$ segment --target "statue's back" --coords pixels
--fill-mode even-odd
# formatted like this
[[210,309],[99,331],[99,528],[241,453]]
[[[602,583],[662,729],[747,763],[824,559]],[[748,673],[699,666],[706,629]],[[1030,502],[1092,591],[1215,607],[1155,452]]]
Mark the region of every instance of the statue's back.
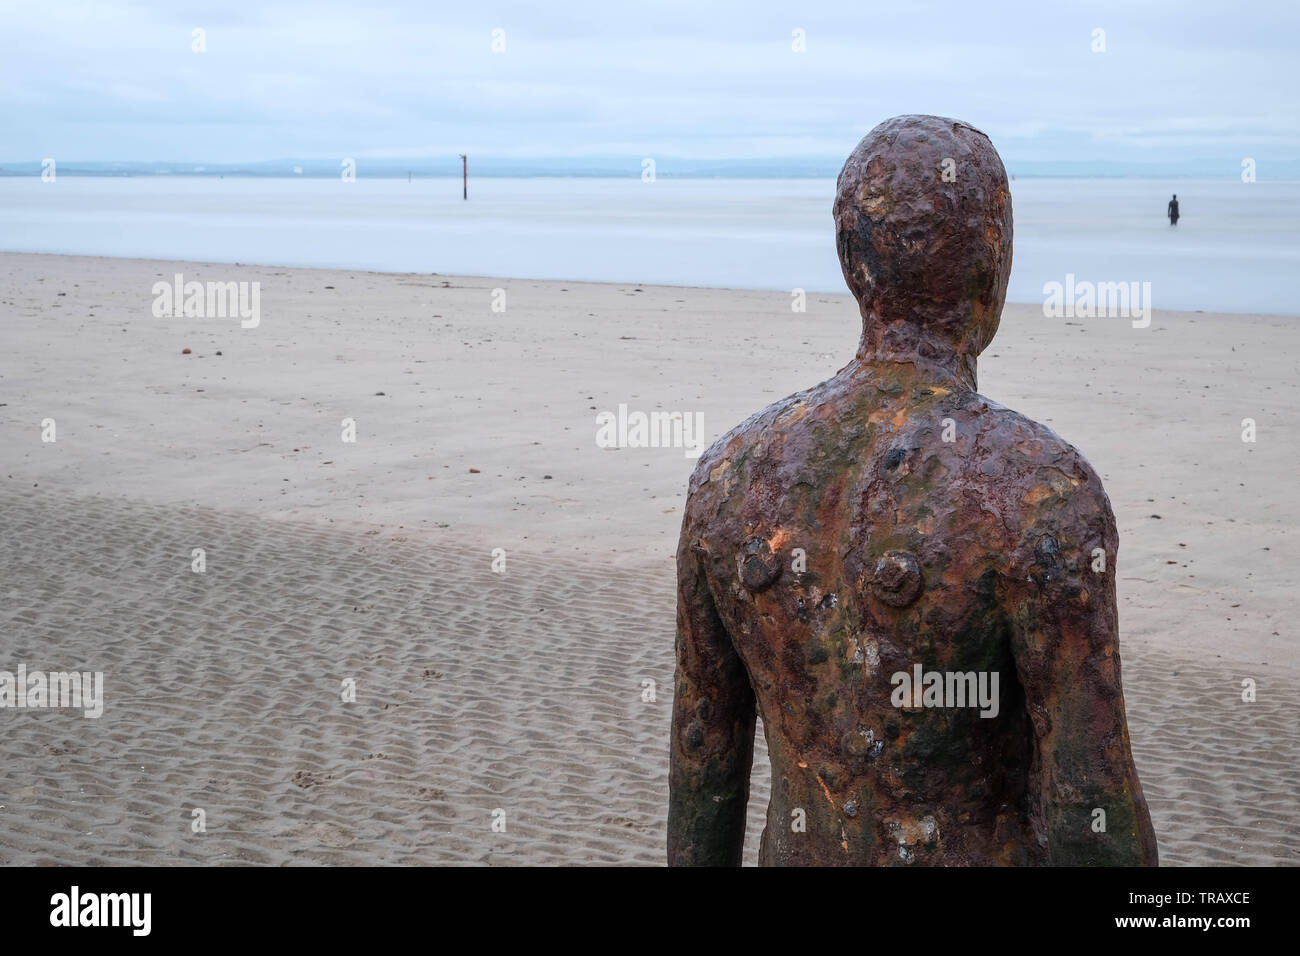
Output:
[[[833,862],[1028,863],[1041,861],[1043,849],[1030,837],[1026,784],[1033,755],[1028,716],[1013,657],[1008,560],[1036,531],[1023,495],[1056,473],[1073,489],[1095,481],[1075,452],[1047,430],[970,392],[919,381],[905,369],[857,369],[768,409],[740,435],[719,442],[702,460],[688,511],[695,559],[705,574],[719,616],[752,681],[773,764],[773,789],[762,856],[769,863]],[[915,707],[893,674],[913,675],[918,664],[922,672],[960,675],[961,706]],[[807,830],[839,830],[838,841],[809,840]]]
[[[1117,543],[1113,517],[1099,479],[1079,454],[1047,428],[978,395],[974,360],[996,331],[1009,272],[1011,215],[1004,170],[986,137],[966,125],[935,117],[900,117],[873,130],[844,165],[835,208],[841,262],[865,323],[859,353],[837,376],[754,415],[705,452],[692,478],[678,555],[678,661],[670,774],[669,854],[671,862],[737,863],[743,836],[755,716],[762,715],[774,773],[762,858],[767,863],[929,864],[1148,863],[1156,860],[1155,839],[1131,757],[1121,691],[1114,578]],[[956,155],[956,183],[938,173]]]

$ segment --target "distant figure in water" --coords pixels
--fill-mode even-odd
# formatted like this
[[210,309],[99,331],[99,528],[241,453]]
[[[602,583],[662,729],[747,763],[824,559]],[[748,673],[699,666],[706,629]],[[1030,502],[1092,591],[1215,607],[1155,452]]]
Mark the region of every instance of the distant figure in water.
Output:
[[1179,218],[1179,206],[1176,194],[1174,194],[1168,205],[1167,212],[1171,226],[1176,226]]

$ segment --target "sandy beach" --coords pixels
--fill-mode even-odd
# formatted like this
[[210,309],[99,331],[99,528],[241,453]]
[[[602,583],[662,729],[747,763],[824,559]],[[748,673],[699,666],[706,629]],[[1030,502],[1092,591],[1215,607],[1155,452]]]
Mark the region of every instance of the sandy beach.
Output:
[[[0,268],[0,667],[104,672],[104,715],[93,719],[69,710],[0,710],[0,864],[663,864],[674,635],[673,557],[692,459],[685,448],[600,448],[596,415],[620,409],[702,415],[705,445],[765,405],[831,376],[852,357],[861,327],[850,295],[808,294],[806,313],[792,313],[789,293],[3,253]],[[1045,319],[1040,304],[1007,306],[998,336],[980,360],[980,392],[1051,427],[1085,454],[1105,482],[1119,526],[1118,585],[1124,684],[1133,749],[1165,865],[1300,864],[1300,658],[1295,635],[1300,405],[1300,323],[1293,317],[1160,311],[1143,330],[1123,318]],[[154,285],[179,273],[196,282],[260,282],[260,319],[154,317]],[[746,862],[755,860],[769,783],[759,732]],[[1242,701],[1244,679],[1255,681],[1257,700]]]

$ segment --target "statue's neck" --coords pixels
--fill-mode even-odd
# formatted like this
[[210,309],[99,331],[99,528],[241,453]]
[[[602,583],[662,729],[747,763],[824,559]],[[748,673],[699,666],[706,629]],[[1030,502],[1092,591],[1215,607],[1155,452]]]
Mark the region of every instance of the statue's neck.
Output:
[[873,303],[862,303],[863,332],[856,357],[864,365],[911,366],[917,377],[939,385],[977,390],[976,358],[983,343],[974,343],[969,339],[974,329],[965,309],[919,315],[913,306],[904,317],[881,313]]
[[864,337],[855,357],[860,365],[877,367],[884,366],[896,367],[898,372],[909,378],[951,388],[962,388],[977,391],[977,370],[976,357],[972,354],[960,355],[950,348],[924,347],[903,348],[888,344],[872,344]]

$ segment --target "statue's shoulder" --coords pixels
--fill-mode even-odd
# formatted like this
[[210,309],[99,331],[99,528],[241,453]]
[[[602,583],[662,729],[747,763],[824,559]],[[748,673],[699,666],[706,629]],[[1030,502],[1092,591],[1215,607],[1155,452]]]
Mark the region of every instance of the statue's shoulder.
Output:
[[992,455],[1006,467],[1009,476],[1036,478],[1048,477],[1051,472],[1059,472],[1081,482],[1100,486],[1100,480],[1082,452],[1046,425],[980,395],[975,395],[968,406],[973,415],[975,427],[975,456]]
[[1001,515],[1007,528],[1017,533],[1016,551],[1037,552],[1044,548],[1080,547],[1086,541],[1112,550],[1115,540],[1115,525],[1111,505],[1099,475],[1081,452],[1046,425],[982,397],[983,408],[978,416],[979,425],[972,453],[972,472],[981,475],[990,505]]
[[692,474],[689,485],[690,498],[716,494],[743,477],[747,478],[758,463],[781,453],[783,442],[779,440],[800,427],[809,410],[820,404],[819,386],[796,393],[778,401],[755,413],[720,437],[702,453]]

